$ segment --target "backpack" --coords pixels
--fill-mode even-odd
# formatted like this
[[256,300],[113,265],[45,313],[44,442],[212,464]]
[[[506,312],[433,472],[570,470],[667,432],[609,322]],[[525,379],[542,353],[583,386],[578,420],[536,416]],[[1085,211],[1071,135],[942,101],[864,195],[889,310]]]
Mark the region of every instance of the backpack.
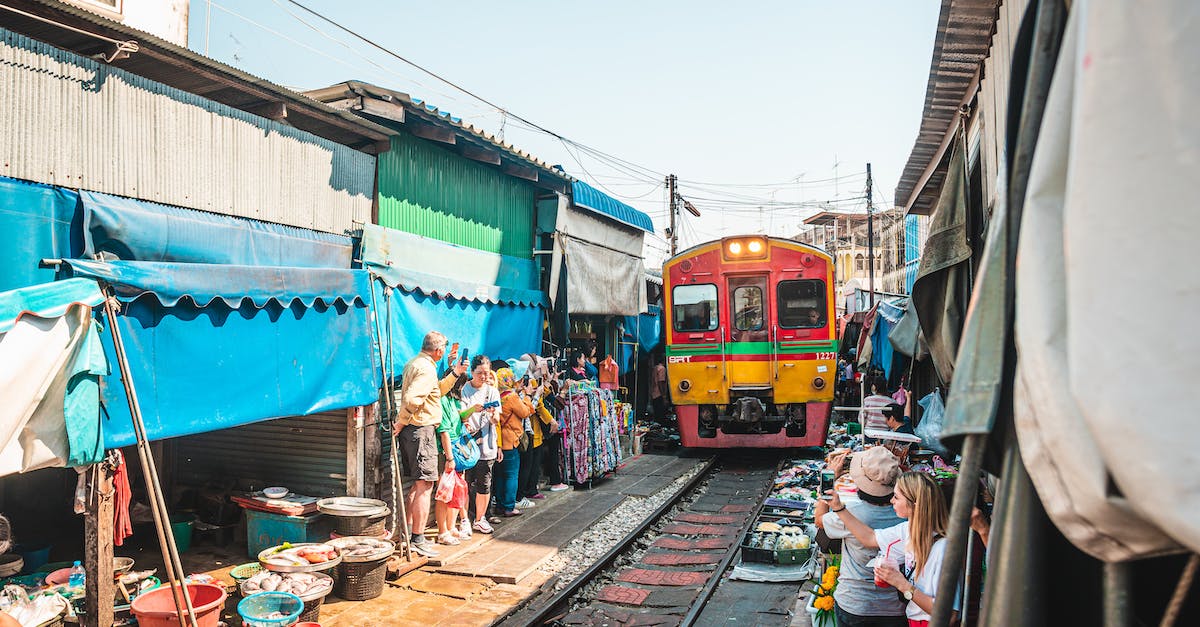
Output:
[[480,449],[472,434],[468,433],[463,433],[458,439],[451,443],[451,453],[457,471],[462,472],[475,466],[479,459],[480,455]]

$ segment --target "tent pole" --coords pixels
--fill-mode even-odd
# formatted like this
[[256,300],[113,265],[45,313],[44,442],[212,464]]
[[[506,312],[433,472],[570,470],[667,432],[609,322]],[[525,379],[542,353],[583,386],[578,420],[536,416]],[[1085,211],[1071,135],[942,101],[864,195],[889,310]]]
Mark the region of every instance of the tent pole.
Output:
[[194,611],[184,583],[185,575],[169,525],[169,516],[159,483],[157,470],[150,451],[139,401],[134,387],[121,333],[117,321],[116,301],[112,287],[106,284],[102,287],[106,297],[105,310],[124,387],[137,442],[137,449],[151,503],[151,509],[177,613],[180,627],[198,627]]
[[[412,561],[411,544],[411,531],[408,524],[402,481],[402,477],[399,466],[398,443],[396,436],[396,426],[394,422],[390,425],[389,433],[391,440],[390,454],[393,486],[393,510],[399,513],[398,520],[403,551],[406,561]],[[391,309],[392,305],[391,292],[385,293],[387,316],[386,322],[387,331],[386,367],[385,388],[390,417],[393,421],[396,415],[394,393],[394,358]],[[398,527],[395,522],[392,527]]]

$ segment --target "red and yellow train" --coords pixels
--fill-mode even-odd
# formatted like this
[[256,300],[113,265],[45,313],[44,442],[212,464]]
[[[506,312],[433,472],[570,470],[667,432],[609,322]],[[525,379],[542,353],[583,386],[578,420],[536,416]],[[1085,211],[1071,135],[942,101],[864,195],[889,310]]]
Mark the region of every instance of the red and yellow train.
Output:
[[699,245],[674,256],[663,265],[666,345],[668,378],[683,446],[704,448],[763,447],[811,447],[825,444],[836,381],[837,343],[834,319],[833,260],[825,251],[790,240],[760,236],[738,236]]

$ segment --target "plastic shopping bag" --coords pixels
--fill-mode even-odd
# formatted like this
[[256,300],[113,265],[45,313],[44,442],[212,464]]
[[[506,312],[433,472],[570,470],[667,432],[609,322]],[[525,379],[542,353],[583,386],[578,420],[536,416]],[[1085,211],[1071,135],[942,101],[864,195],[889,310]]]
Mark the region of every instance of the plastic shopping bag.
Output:
[[440,477],[435,495],[435,500],[446,503],[450,503],[453,498],[456,484],[455,479],[458,473],[452,472],[444,472]]
[[920,422],[915,429],[915,434],[922,439],[922,447],[933,451],[942,456],[950,456],[949,452],[939,439],[944,424],[945,410],[939,391],[935,390],[917,402],[924,410]]
[[453,509],[460,509],[464,510],[467,508],[469,491],[468,484],[461,473],[454,473],[455,479],[455,485],[452,500],[448,502],[448,506]]

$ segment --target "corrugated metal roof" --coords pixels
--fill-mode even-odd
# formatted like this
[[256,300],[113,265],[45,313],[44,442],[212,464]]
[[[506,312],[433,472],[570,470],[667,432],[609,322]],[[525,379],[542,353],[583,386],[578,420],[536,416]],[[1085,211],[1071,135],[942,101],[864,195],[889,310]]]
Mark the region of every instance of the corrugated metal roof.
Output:
[[353,232],[357,224],[371,219],[376,157],[294,127],[290,122],[267,119],[0,27],[0,174],[26,180],[95,191],[338,234]]
[[[482,128],[463,123],[461,118],[439,108],[422,99],[413,97],[406,93],[359,81],[345,81],[326,88],[307,91],[303,94],[316,101],[349,108],[364,115],[396,124],[426,123],[456,131],[456,137],[465,140],[468,146],[481,149],[497,151],[509,160],[536,169],[538,174],[548,176],[554,183],[564,183],[573,179],[569,175],[530,153],[498,138]],[[369,106],[363,99],[379,101],[400,106],[404,112],[389,113],[386,108]],[[348,102],[358,98],[358,103]],[[545,187],[546,181],[539,181]]]
[[576,206],[584,208],[630,226],[652,233],[654,229],[651,219],[648,215],[603,193],[591,186],[581,181],[572,181],[572,191],[573,201]]
[[944,176],[944,168],[939,167],[947,152],[944,140],[956,125],[959,107],[978,84],[980,65],[989,53],[1000,0],[943,0],[938,25],[921,122],[916,141],[895,192],[894,204],[912,213],[923,214],[930,212]]
[[[139,30],[56,0],[5,0],[5,5],[78,29],[113,39],[138,42],[139,51],[112,61],[111,65],[164,84],[251,113],[286,119],[287,124],[326,139],[370,153],[387,149],[387,139],[393,131],[345,111],[341,111],[310,99],[290,90]],[[4,28],[88,57],[111,54],[113,45],[103,40],[7,11],[2,11]],[[285,108],[286,116],[279,115]]]

